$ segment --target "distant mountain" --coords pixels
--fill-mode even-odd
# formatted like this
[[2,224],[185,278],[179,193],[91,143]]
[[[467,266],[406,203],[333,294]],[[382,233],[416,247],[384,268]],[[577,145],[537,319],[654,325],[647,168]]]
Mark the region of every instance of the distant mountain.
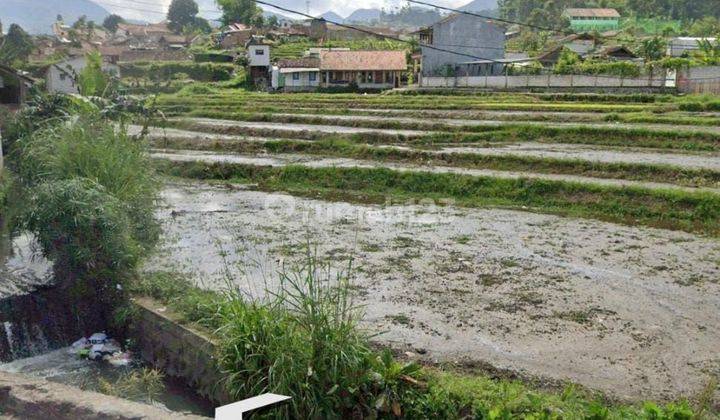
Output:
[[23,29],[32,34],[47,34],[52,33],[51,25],[55,22],[59,13],[67,24],[73,24],[80,16],[85,15],[88,19],[100,24],[110,12],[89,0],[0,0],[0,21],[2,22],[4,32],[13,23],[19,24]]
[[474,11],[476,12],[481,11],[494,10],[498,8],[498,0],[473,0],[473,1],[459,8],[460,10],[467,11]]
[[360,9],[356,10],[344,20],[348,22],[370,22],[374,21],[379,20],[382,13],[381,9]]
[[266,19],[273,16],[277,17],[280,20],[289,20],[293,21],[298,19],[292,18],[282,14],[269,11],[263,11],[263,17]]
[[319,16],[320,17],[324,18],[326,20],[338,23],[343,23],[347,20],[333,11],[328,11]]

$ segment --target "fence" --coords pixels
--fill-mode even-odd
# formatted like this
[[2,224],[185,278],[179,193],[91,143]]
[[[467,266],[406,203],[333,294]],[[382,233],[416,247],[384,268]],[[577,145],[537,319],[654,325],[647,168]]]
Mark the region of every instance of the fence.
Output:
[[708,94],[720,94],[720,66],[708,66],[704,67],[695,67],[679,71],[677,78],[677,88],[679,92],[685,93]]
[[469,76],[447,77],[421,77],[420,86],[425,87],[443,88],[454,87],[466,87],[496,89],[550,88],[649,88],[658,89],[667,87],[666,72],[638,78],[627,78],[599,75],[556,75],[552,74],[544,75],[509,76]]

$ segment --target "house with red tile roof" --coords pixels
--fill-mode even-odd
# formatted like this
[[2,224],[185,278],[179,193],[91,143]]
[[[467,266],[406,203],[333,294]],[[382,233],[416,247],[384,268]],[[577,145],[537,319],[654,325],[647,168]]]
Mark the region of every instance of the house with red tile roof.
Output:
[[311,57],[298,60],[279,60],[273,68],[272,81],[272,87],[277,90],[292,91],[305,91],[312,90],[322,87],[343,87],[356,86],[361,89],[381,90],[399,87],[402,75],[408,70],[405,51],[382,50],[376,51],[353,51],[345,49],[336,50],[332,49],[318,49],[317,58]]

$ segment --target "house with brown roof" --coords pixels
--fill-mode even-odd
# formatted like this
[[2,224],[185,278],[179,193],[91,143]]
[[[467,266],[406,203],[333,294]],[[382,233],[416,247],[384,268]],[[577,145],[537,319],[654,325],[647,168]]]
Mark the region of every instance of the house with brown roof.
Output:
[[293,91],[308,90],[313,90],[319,87],[343,87],[356,86],[361,89],[377,90],[390,89],[400,86],[402,74],[407,71],[406,55],[404,51],[352,51],[345,49],[338,50],[330,49],[320,49],[317,56],[312,56],[297,60],[280,60],[273,66],[272,77],[272,87],[277,90]]
[[387,51],[334,51],[320,51],[320,58],[321,85],[329,87],[336,86],[348,86],[355,83],[360,89],[388,89],[399,87],[402,73],[407,71],[406,51],[393,50]]
[[563,12],[563,16],[570,20],[570,26],[572,30],[577,31],[598,31],[598,32],[618,30],[621,16],[616,9],[608,8],[568,8]]

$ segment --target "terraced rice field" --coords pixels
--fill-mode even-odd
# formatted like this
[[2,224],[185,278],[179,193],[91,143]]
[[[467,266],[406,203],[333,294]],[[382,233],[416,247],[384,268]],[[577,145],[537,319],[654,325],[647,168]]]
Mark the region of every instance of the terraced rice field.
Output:
[[307,247],[339,271],[352,259],[356,300],[366,308],[365,324],[381,343],[435,362],[452,362],[464,366],[491,366],[527,377],[567,380],[625,399],[671,399],[699,394],[712,376],[720,374],[720,134],[717,114],[685,111],[676,97],[598,97],[526,95],[277,95],[228,92],[201,96],[168,96],[158,102],[168,118],[148,130],[159,169],[168,176],[161,215],[165,230],[163,250],[147,268],[189,272],[202,286],[219,290],[230,283],[257,297],[276,286],[274,272],[302,258]]

